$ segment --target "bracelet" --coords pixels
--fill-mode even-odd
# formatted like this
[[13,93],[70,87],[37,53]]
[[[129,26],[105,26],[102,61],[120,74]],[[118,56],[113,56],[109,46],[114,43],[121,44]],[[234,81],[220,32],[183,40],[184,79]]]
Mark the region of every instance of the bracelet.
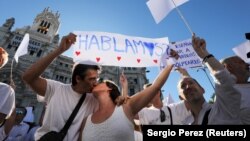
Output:
[[202,61],[202,63],[206,63],[206,62],[209,58],[214,57],[212,54],[208,54],[210,55],[205,56]]

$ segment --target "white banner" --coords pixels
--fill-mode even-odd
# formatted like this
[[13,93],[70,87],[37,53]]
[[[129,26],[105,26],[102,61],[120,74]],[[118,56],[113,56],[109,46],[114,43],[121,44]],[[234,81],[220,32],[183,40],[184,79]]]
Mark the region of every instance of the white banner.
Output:
[[178,52],[179,56],[180,56],[176,64],[175,63],[175,67],[188,68],[198,67],[202,66],[202,62],[201,58],[197,55],[192,46],[192,39],[188,39],[186,40],[177,42],[173,44],[169,44],[163,56],[162,57],[161,62],[161,66],[160,64],[161,69],[168,65],[166,59],[169,58],[170,50],[171,49],[172,49]]
[[77,31],[73,33],[77,35],[77,40],[73,47],[74,49],[73,56],[74,62],[93,62],[97,63],[101,65],[111,66],[130,67],[139,67],[160,66],[160,61],[161,57],[165,51],[169,42],[167,37],[163,38],[156,39],[137,37],[123,35],[119,34],[102,32],[93,32]]

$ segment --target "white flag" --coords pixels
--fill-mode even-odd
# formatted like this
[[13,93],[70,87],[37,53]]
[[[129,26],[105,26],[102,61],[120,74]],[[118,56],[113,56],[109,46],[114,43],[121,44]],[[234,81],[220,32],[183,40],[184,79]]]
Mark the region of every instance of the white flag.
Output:
[[17,50],[14,56],[14,58],[16,61],[17,63],[18,61],[18,57],[19,57],[28,53],[28,49],[29,39],[29,35],[27,32],[24,37]]
[[[157,24],[165,18],[168,14],[169,13],[175,8],[175,4],[177,7],[187,2],[188,0],[150,0],[146,3],[154,19]],[[172,2],[174,1],[174,3]]]
[[235,53],[235,54],[245,61],[246,63],[250,63],[250,42],[249,40],[245,42],[232,49]]
[[174,103],[174,99],[172,97],[170,93],[164,98],[163,103],[165,106],[166,106],[170,104]]

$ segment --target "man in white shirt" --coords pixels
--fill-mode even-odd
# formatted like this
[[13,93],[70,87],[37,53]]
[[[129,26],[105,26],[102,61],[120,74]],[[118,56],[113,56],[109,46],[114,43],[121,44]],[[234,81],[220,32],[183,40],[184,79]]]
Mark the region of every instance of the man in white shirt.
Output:
[[[206,50],[206,44],[205,40],[198,37],[193,36],[192,43],[194,49],[198,56],[203,59],[203,63],[205,63],[213,76],[215,77],[215,88],[216,100],[213,105],[207,103],[203,95],[205,92],[204,88],[193,78],[189,76],[183,77],[179,82],[177,87],[181,98],[188,102],[192,115],[186,119],[186,124],[222,124],[220,125],[228,124],[232,125],[233,124],[241,124],[239,114],[240,114],[241,94],[234,88],[235,80],[219,61],[211,54]],[[206,119],[206,115],[207,115],[207,121],[203,119]],[[209,111],[209,114],[206,114]]]
[[[143,108],[138,114],[140,122],[140,124],[145,125],[181,125],[185,119],[185,118],[191,114],[187,108],[185,101],[184,101],[173,103],[169,105],[163,105],[162,98],[163,100],[161,91],[159,91],[152,100],[151,103],[152,105],[149,107]],[[144,86],[144,90],[145,89],[151,85],[152,84],[145,84]]]
[[249,67],[250,65],[245,62],[240,57],[236,56],[233,56],[223,59],[221,62],[230,73],[236,77],[236,83],[234,86],[241,94],[241,102],[240,113],[240,117],[242,124],[250,125],[250,82],[248,82],[248,80],[250,76],[250,69]]
[[70,48],[71,45],[75,43],[76,39],[76,35],[71,33],[68,35],[63,37],[61,41],[59,46],[53,51],[47,55],[43,57],[26,70],[23,75],[23,79],[38,95],[43,96],[47,106],[42,126],[36,131],[35,136],[35,140],[39,140],[43,135],[51,131],[55,131],[58,132],[62,129],[82,95],[86,95],[85,99],[69,129],[63,141],[75,141],[78,139],[80,126],[83,119],[95,111],[98,107],[98,103],[91,93],[94,86],[96,86],[99,73],[100,67],[96,65],[76,64],[73,69],[72,80],[72,84],[65,84],[52,80],[46,79],[41,77],[41,75],[52,61],[57,57]]

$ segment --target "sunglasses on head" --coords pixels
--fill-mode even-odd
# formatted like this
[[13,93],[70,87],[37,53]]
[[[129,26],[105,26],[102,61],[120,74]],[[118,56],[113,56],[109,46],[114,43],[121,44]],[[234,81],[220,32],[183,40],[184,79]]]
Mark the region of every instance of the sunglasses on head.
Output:
[[101,83],[105,83],[108,87],[112,89],[113,87],[112,83],[107,80],[105,80],[101,78],[100,78],[97,83],[100,84]]
[[166,120],[166,116],[164,111],[161,109],[160,110],[160,121],[163,122]]

